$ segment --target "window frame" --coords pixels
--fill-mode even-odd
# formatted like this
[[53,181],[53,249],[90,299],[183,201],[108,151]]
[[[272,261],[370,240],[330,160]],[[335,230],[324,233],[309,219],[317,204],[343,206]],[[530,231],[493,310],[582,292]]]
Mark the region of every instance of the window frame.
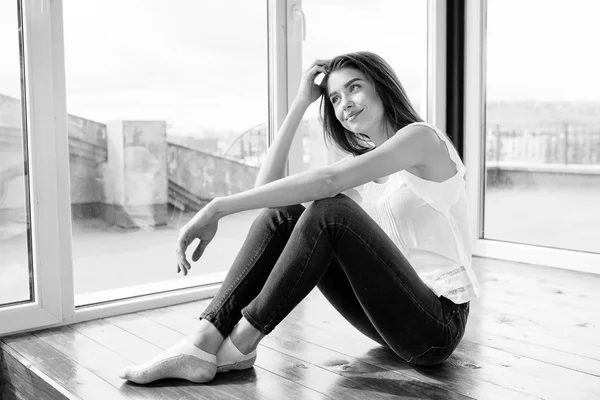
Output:
[[55,119],[56,112],[60,105],[53,106],[52,102],[55,98],[53,68],[43,68],[53,61],[50,48],[54,31],[49,18],[51,11],[41,7],[32,0],[23,0],[20,6],[22,26],[21,46],[23,50],[25,89],[22,113],[25,113],[23,130],[27,136],[29,186],[31,247],[28,253],[33,256],[33,286],[32,301],[0,309],[0,334],[30,329],[39,325],[50,325],[61,321],[63,317],[63,306],[61,292],[64,279],[61,267],[65,244],[61,239],[61,230],[58,226],[59,196],[55,189],[59,180],[59,166],[56,152],[60,150],[61,143],[55,141],[56,130],[60,128],[61,118]]
[[[69,171],[69,160],[62,0],[21,0],[25,42],[26,105],[28,141],[29,145],[31,210],[34,276],[34,302],[0,308],[0,336],[84,321],[211,297],[217,292],[221,282],[203,282],[201,276],[185,280],[179,285],[154,285],[159,292],[141,295],[139,287],[128,290],[130,298],[108,301],[98,300],[99,304],[75,308],[74,293]],[[299,85],[302,69],[302,22],[293,16],[292,9],[295,5],[301,6],[301,0],[265,0],[267,17],[268,75],[268,142],[270,146],[283,121]],[[427,90],[423,94],[427,99],[427,121],[442,125],[445,120],[445,29],[446,0],[428,0],[428,31]],[[302,138],[298,134],[292,144],[287,173],[294,174],[302,169]]]
[[483,172],[485,164],[485,136],[486,66],[487,0],[466,0],[465,53],[465,111],[464,115],[465,137],[465,156],[467,191],[472,214],[471,225],[471,233],[473,240],[473,255],[475,256],[527,263],[576,271],[600,274],[600,254],[509,242],[483,238],[485,179]]

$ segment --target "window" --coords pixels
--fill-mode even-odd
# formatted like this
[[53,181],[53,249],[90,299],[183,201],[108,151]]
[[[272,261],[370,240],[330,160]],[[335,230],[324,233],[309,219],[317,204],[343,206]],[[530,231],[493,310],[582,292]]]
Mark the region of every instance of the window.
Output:
[[[137,0],[85,2],[21,0],[0,5],[0,50],[4,62],[0,64],[0,223],[0,335],[62,323],[71,323],[180,302],[213,294],[234,259],[258,210],[238,213],[221,220],[217,236],[186,279],[176,273],[174,249],[180,226],[211,199],[252,188],[268,145],[267,137],[282,121],[301,63],[300,53],[308,64],[313,58],[362,49],[370,50],[383,56],[397,72],[411,99],[423,113],[427,105],[426,82],[431,63],[426,59],[428,38],[427,4],[417,1],[354,5],[344,2],[304,2],[308,28],[305,47],[294,41],[299,22],[291,19],[291,9],[300,1],[231,0],[226,2],[179,0],[174,2]],[[367,17],[371,28],[379,28],[369,20],[385,18],[389,14],[398,14],[386,25],[395,27],[389,42],[380,42],[377,37],[389,33],[380,30],[358,42],[321,41],[319,36],[332,34],[323,16],[333,19]],[[318,127],[306,134],[309,139],[292,145],[295,160],[305,151],[309,157],[304,169],[318,167],[335,160],[320,151],[325,149]],[[403,52],[411,53],[410,63],[405,60]]]
[[178,231],[199,209],[215,197],[236,193],[253,187],[262,157],[266,151],[267,129],[267,70],[266,5],[264,0],[196,1],[102,1],[92,2],[65,1],[64,8],[65,52],[72,220],[74,285],[77,305],[81,305],[176,288],[184,284],[195,285],[222,281],[258,209],[226,217],[220,222],[218,234],[183,282],[177,273],[174,252]]
[[33,286],[35,277],[32,268],[32,261],[30,257],[31,241],[29,202],[29,183],[27,173],[27,133],[23,125],[25,109],[22,105],[21,53],[20,48],[21,38],[19,34],[19,16],[16,2],[0,2],[0,53],[3,61],[0,65],[0,269],[0,307],[16,303],[33,300]]
[[597,73],[600,68],[600,56],[592,50],[600,33],[600,28],[593,18],[600,12],[600,5],[593,0],[561,1],[545,1],[487,0],[487,41],[485,119],[485,164],[486,178],[484,204],[483,237],[487,239],[586,252],[600,253],[597,231],[600,220],[597,203],[600,196],[600,96]]

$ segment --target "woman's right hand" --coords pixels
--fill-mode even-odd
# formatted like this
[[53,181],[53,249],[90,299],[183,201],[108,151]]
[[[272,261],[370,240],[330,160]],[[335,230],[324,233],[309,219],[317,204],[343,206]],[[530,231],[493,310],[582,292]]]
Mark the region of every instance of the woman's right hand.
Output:
[[321,87],[313,82],[319,73],[327,73],[326,67],[330,60],[315,60],[308,69],[303,72],[296,100],[302,102],[307,105],[311,104],[319,98],[321,94]]

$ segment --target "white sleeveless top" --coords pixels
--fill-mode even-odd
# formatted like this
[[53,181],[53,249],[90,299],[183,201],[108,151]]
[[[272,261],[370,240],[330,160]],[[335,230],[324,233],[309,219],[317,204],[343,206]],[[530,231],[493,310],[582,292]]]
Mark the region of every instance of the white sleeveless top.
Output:
[[[466,192],[465,167],[455,149],[446,136],[436,127],[427,123],[416,122],[409,125],[425,125],[434,130],[446,145],[451,159],[456,165],[457,173],[446,181],[439,183],[423,179],[405,170],[393,174],[383,183],[370,182],[355,188],[343,192],[360,205],[388,235],[408,260],[426,285],[438,296],[443,296],[458,304],[463,303],[480,296],[482,291],[471,266],[471,241],[469,237],[469,214]],[[354,158],[352,154],[344,159]]]

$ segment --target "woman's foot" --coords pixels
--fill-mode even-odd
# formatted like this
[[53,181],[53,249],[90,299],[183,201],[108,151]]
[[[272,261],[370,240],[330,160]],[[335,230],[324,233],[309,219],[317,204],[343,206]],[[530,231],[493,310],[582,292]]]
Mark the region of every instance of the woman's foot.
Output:
[[217,358],[217,372],[224,372],[232,370],[241,370],[251,368],[254,364],[257,356],[256,351],[258,344],[264,335],[257,330],[244,318],[234,327],[234,329],[228,338],[226,338],[216,354]]
[[241,370],[250,368],[254,365],[256,358],[256,350],[253,350],[246,354],[241,352],[232,342],[231,337],[227,337],[218,351],[216,356],[217,358],[217,372],[226,372],[232,370]]
[[162,378],[179,378],[198,383],[210,382],[215,376],[217,369],[216,352],[223,342],[223,338],[218,330],[209,322],[201,319],[199,329],[189,335],[173,346],[167,349],[146,363],[125,368],[119,377],[141,384],[146,384]]

